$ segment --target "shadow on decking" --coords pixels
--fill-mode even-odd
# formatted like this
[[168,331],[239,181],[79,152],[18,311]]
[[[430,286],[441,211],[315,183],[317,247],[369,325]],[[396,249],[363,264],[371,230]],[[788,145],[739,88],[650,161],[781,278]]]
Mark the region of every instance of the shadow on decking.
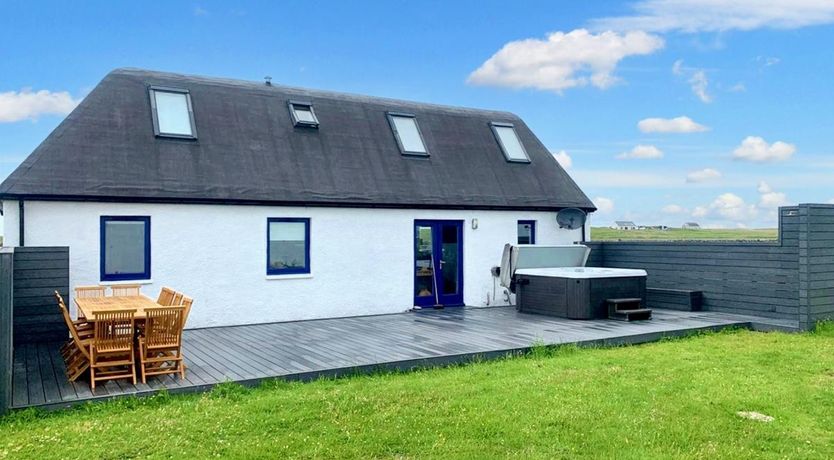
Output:
[[718,330],[730,327],[795,330],[797,325],[784,321],[711,312],[687,312],[655,309],[654,320],[629,323],[607,320],[579,321],[518,313],[512,306],[486,308],[455,308],[386,315],[302,321],[186,330],[184,334],[184,352],[188,368],[185,379],[168,376],[150,378],[147,384],[133,384],[127,380],[109,381],[92,392],[85,377],[74,382],[67,382],[57,343],[28,344],[17,346],[14,351],[12,404],[14,408],[37,407],[52,409],[79,403],[128,396],[144,396],[153,394],[164,388],[172,393],[205,391],[222,382],[231,381],[252,386],[266,379],[279,378],[302,380],[376,371],[381,369],[400,370],[465,362],[475,359],[490,359],[524,351],[536,343],[551,345],[573,343],[581,345],[643,343],[670,336],[680,336],[703,330]]

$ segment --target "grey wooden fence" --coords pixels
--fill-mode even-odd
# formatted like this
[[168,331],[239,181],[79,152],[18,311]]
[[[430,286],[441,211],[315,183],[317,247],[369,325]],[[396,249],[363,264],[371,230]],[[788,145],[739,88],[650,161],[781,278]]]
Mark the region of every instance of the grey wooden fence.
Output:
[[800,207],[799,212],[799,303],[800,307],[799,316],[800,326],[804,329],[812,329],[817,321],[834,320],[834,205],[825,205],[819,204]]
[[5,413],[11,405],[13,344],[13,299],[12,295],[13,283],[13,251],[9,248],[0,248],[0,414]]
[[58,291],[65,299],[69,300],[69,247],[17,247],[14,251],[14,281],[13,296],[14,314],[13,318],[14,328],[14,343],[33,343],[63,340],[67,335],[66,325],[56,305],[54,291]]
[[779,241],[772,242],[612,242],[590,243],[593,255],[588,265],[621,268],[644,268],[649,274],[648,287],[703,291],[703,309],[708,310],[752,315],[797,321],[800,328],[811,329],[817,320],[834,319],[834,205],[804,204],[780,209]]

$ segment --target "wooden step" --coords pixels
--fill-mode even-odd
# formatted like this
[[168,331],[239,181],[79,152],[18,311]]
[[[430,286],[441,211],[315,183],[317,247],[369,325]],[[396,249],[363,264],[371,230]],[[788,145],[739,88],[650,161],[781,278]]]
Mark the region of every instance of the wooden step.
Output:
[[652,315],[652,310],[648,308],[639,308],[635,309],[630,309],[626,310],[620,309],[609,313],[609,318],[612,319],[626,321],[650,320]]
[[608,309],[609,317],[615,317],[619,312],[628,311],[634,311],[642,308],[643,307],[641,298],[613,298],[611,299],[606,299]]
[[622,304],[637,303],[641,303],[643,299],[639,298],[613,298],[609,299],[605,299],[608,304],[613,304],[617,305]]

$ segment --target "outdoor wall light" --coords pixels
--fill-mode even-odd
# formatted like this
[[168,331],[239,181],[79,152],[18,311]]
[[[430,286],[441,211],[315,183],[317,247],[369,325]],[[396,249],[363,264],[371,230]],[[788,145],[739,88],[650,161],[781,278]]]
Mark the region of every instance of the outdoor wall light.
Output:
[[473,230],[477,229],[478,227],[478,220],[477,218],[473,218],[471,224]]

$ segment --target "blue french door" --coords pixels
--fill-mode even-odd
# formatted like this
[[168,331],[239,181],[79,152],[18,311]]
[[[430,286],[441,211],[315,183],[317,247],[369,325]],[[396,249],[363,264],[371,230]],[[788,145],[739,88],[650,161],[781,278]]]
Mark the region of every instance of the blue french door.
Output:
[[458,306],[463,305],[463,221],[427,220],[415,220],[414,305],[419,306]]

